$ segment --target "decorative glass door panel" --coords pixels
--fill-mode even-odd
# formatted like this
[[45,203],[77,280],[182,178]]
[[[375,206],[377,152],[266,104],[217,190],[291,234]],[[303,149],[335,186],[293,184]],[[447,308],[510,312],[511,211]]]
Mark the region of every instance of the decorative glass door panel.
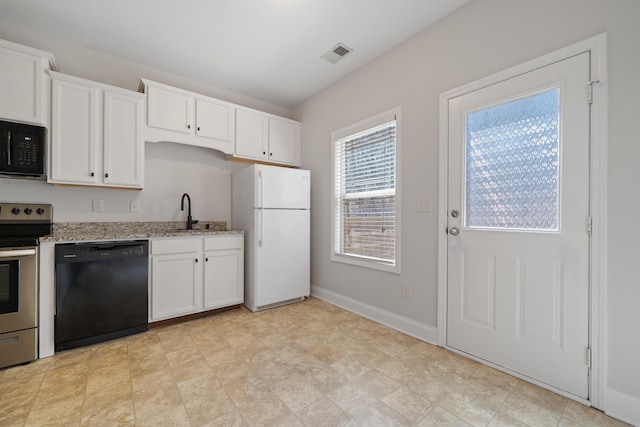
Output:
[[515,230],[534,230],[557,231],[559,226],[559,205],[560,125],[559,118],[560,88],[555,88],[547,91],[472,112],[466,114],[466,163],[465,226],[471,228],[489,228]]

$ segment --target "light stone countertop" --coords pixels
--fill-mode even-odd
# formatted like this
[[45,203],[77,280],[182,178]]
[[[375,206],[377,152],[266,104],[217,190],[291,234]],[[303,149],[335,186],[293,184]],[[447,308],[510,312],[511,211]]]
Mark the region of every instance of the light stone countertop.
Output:
[[73,222],[53,224],[53,233],[40,238],[40,242],[61,242],[84,241],[119,240],[140,239],[170,237],[203,236],[230,234],[244,234],[244,230],[226,230],[226,221],[201,221],[194,225],[194,230],[187,230],[185,221],[170,221],[166,222]]

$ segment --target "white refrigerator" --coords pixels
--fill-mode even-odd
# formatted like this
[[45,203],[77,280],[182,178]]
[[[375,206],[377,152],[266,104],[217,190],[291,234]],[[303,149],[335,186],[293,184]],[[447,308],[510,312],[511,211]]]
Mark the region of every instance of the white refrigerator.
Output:
[[263,165],[252,165],[233,172],[232,179],[232,228],[245,230],[245,306],[252,311],[258,311],[302,300],[310,295],[310,171]]

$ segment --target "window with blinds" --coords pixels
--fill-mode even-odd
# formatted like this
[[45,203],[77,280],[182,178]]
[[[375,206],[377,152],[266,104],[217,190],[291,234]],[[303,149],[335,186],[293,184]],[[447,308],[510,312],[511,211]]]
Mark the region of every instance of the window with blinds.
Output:
[[395,266],[397,257],[396,248],[397,217],[396,194],[397,185],[396,164],[396,126],[397,118],[395,112],[364,123],[358,126],[334,134],[334,257],[353,258],[363,261]]

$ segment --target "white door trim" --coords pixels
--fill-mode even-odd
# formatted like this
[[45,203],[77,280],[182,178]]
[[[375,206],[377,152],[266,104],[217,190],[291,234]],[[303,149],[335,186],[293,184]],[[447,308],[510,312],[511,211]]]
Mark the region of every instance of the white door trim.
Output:
[[[591,78],[593,82],[593,103],[591,108],[590,175],[590,208],[592,220],[592,231],[590,253],[590,318],[589,341],[592,358],[589,382],[590,388],[589,401],[592,406],[604,410],[604,392],[606,384],[606,310],[607,290],[606,286],[607,268],[606,248],[607,244],[607,185],[608,121],[607,34],[603,33],[492,75],[440,94],[439,107],[439,184],[438,233],[438,345],[446,347],[447,315],[447,236],[445,232],[447,226],[448,186],[448,106],[451,99],[479,89],[585,52],[591,52]],[[587,91],[589,82],[585,82],[585,94]]]

